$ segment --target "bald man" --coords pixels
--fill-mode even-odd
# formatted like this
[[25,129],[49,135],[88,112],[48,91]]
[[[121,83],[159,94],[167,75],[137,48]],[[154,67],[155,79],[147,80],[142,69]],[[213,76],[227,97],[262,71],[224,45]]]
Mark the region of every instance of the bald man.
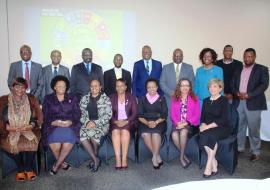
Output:
[[[161,62],[156,60],[152,59],[152,51],[150,46],[146,45],[142,48],[142,59],[134,63],[133,73],[132,80],[132,94],[136,96],[138,98],[140,98],[146,95],[145,83],[148,78],[153,78],[159,81],[162,69],[162,65]],[[159,93],[162,94],[162,92],[159,87]]]

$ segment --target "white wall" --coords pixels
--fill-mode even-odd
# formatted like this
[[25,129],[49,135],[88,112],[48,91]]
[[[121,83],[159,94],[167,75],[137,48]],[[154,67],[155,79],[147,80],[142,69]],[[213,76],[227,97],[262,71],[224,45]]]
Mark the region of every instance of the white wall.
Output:
[[[0,34],[2,45],[0,48],[1,59],[1,78],[0,95],[8,93],[6,82],[8,71],[7,63],[19,60],[19,47],[24,43],[31,45],[32,42],[25,41],[23,34],[23,28],[25,21],[23,15],[24,8],[29,7],[56,8],[74,8],[92,10],[90,9],[124,10],[136,12],[136,42],[135,46],[136,50],[134,60],[129,61],[129,65],[141,57],[141,48],[144,44],[148,44],[152,47],[153,53],[153,58],[160,60],[165,64],[171,62],[172,52],[175,48],[181,48],[184,52],[184,61],[193,64],[195,69],[202,64],[198,60],[199,53],[203,47],[210,47],[215,49],[221,59],[223,46],[230,43],[235,49],[234,57],[242,61],[243,51],[250,46],[257,50],[257,62],[270,67],[270,59],[268,52],[270,49],[270,0],[203,0],[168,0],[164,1],[152,0],[145,1],[141,0],[134,1],[130,0],[116,0],[112,1],[100,0],[99,1],[87,0],[65,1],[67,0],[48,0],[44,1],[38,0],[8,0],[8,14],[9,40],[10,52],[8,52],[8,36],[6,24],[7,19],[6,10],[6,0],[0,1],[1,7],[0,18],[1,27]],[[268,101],[270,98],[270,88],[267,92]],[[33,54],[39,53],[33,49]],[[125,61],[129,59],[124,57]]]

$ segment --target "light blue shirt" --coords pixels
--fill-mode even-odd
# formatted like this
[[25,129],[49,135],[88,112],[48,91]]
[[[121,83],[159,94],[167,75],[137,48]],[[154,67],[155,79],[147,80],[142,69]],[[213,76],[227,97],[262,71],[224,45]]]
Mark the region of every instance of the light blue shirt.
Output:
[[[25,73],[26,63],[25,65],[26,62],[22,60],[22,68],[23,78],[25,78]],[[31,67],[32,63],[30,59],[28,62],[27,60],[29,72],[29,78],[31,75]],[[29,79],[30,81],[30,78]]]
[[219,67],[214,65],[213,67],[209,69],[205,69],[203,66],[199,67],[196,71],[195,83],[194,90],[195,94],[199,97],[201,108],[202,106],[203,99],[204,99],[210,96],[210,93],[208,89],[208,83],[211,79],[216,78],[217,78],[223,81],[223,72],[222,68]]
[[146,69],[147,67],[147,62],[148,60],[149,72],[149,76],[152,70],[152,59],[146,60],[144,58],[144,64]]
[[[92,63],[89,63],[89,69],[88,73],[92,72],[91,71],[91,69]],[[87,63],[83,62],[85,66],[86,70],[87,68]]]

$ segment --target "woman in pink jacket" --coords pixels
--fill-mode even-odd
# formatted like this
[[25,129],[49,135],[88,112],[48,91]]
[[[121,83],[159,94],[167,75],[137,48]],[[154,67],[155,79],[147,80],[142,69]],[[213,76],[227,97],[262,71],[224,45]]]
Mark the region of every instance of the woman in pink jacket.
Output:
[[174,143],[180,152],[180,162],[184,169],[188,168],[191,163],[189,159],[184,154],[188,136],[190,126],[199,126],[200,122],[200,103],[198,99],[195,95],[192,90],[192,86],[191,82],[187,79],[180,79],[177,85],[171,100],[171,118],[173,125],[172,138]]

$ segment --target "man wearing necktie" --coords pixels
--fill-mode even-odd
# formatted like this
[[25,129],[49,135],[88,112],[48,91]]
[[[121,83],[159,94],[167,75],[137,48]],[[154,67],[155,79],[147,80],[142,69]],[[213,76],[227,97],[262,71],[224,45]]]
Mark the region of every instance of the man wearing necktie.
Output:
[[[161,62],[156,60],[152,59],[152,51],[150,46],[146,45],[142,48],[142,57],[143,59],[138,61],[134,63],[132,83],[132,93],[138,98],[142,97],[146,95],[145,83],[148,78],[153,78],[159,81],[162,69],[162,65]],[[160,88],[158,90],[159,94],[163,94]]]
[[41,96],[44,83],[42,73],[42,68],[41,64],[31,61],[32,53],[31,49],[28,45],[25,45],[21,46],[20,51],[21,61],[16,61],[18,62],[11,63],[8,76],[8,80],[7,80],[9,88],[11,89],[12,87],[13,80],[18,77],[22,77],[25,78],[29,86],[26,92],[32,94],[40,100],[41,100]]
[[[194,81],[194,75],[193,66],[189,64],[185,63],[183,63],[183,51],[178,48],[174,50],[172,58],[173,62],[168,64],[163,67],[160,79],[160,86],[164,93],[167,103],[169,109],[170,109],[171,99],[171,97],[176,87],[177,83],[179,79],[184,78],[188,79],[193,85]],[[170,113],[169,111],[167,121],[168,123],[167,134],[168,138],[171,132],[172,126],[172,125],[170,117]]]
[[82,96],[83,96],[89,93],[90,89],[90,82],[93,80],[99,80],[101,84],[103,89],[104,84],[103,79],[103,72],[102,67],[92,62],[92,58],[93,54],[92,50],[88,48],[84,48],[82,52],[82,56],[83,62],[77,64],[72,67],[71,73],[70,88],[71,92],[75,94],[78,98],[80,100]]
[[126,82],[127,88],[127,92],[131,92],[131,73],[121,67],[123,63],[123,58],[121,54],[116,54],[114,57],[113,62],[115,67],[111,69],[104,72],[104,89],[105,93],[109,96],[112,94],[116,93],[116,80],[120,78],[124,79]]
[[58,75],[62,75],[66,77],[70,80],[70,75],[69,68],[60,64],[61,62],[62,56],[60,51],[58,50],[53,50],[51,53],[50,57],[52,63],[44,67],[43,67],[42,71],[44,80],[44,87],[42,93],[42,100],[44,99],[45,95],[53,93],[53,90],[52,90],[50,85],[51,81],[54,77]]

